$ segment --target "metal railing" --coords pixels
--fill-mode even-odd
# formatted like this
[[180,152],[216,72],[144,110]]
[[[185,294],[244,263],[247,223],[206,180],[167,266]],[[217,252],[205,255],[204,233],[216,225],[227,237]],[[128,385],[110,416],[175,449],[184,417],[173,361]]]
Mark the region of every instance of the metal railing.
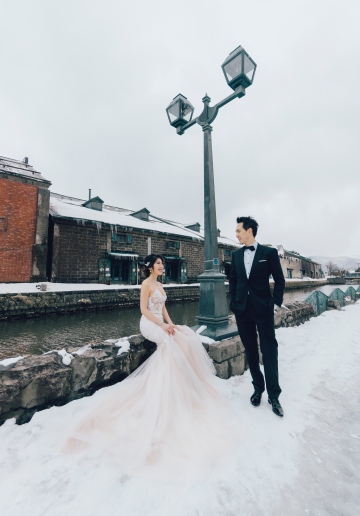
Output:
[[315,309],[318,315],[319,315],[329,309],[330,304],[331,306],[331,301],[338,301],[340,307],[345,307],[347,298],[348,298],[352,301],[356,302],[357,298],[357,292],[360,297],[360,284],[356,291],[354,287],[349,286],[345,292],[339,288],[334,289],[329,296],[318,290],[316,290],[309,295],[305,300],[305,302],[312,305]]

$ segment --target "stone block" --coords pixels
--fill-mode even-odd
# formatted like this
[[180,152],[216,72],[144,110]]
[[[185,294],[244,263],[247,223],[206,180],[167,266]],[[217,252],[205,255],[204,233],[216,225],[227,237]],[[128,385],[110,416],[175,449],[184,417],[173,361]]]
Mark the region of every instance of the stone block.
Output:
[[216,370],[216,374],[219,378],[224,379],[228,379],[231,375],[229,371],[229,362],[227,361],[225,361],[221,363],[214,362],[214,365]]
[[246,365],[245,355],[243,354],[242,354],[237,356],[230,359],[229,362],[229,366],[230,376],[242,375],[244,373]]
[[95,358],[91,357],[78,356],[74,356],[72,360],[70,365],[72,372],[72,389],[76,392],[89,387],[88,383],[91,376],[96,366]]
[[340,300],[334,300],[328,299],[327,302],[327,306],[329,310],[333,309],[337,310],[341,310]]
[[62,359],[57,353],[53,353],[40,356],[28,357],[19,361],[13,366],[7,370],[1,372],[0,379],[0,422],[3,418],[3,414],[21,409],[30,409],[41,406],[54,404],[69,396],[71,388],[71,369],[62,363]]
[[244,351],[244,348],[239,336],[237,336],[232,338],[217,342],[209,345],[209,349],[208,351],[209,355],[215,362],[220,363],[238,355]]

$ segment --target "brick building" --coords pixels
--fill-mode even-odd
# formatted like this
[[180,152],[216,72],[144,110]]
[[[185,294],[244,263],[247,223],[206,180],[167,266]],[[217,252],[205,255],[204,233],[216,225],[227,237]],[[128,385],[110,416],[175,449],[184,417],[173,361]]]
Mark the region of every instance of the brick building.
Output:
[[0,157],[0,282],[25,282],[46,280],[47,244],[48,232],[50,183],[28,163],[27,157],[23,162],[3,157]]
[[[136,284],[141,282],[143,261],[146,255],[152,253],[164,255],[165,260],[164,283],[193,283],[204,270],[204,235],[199,223],[186,225],[160,218],[152,214],[145,208],[135,211],[105,205],[102,199],[95,197],[86,201],[51,193],[50,204],[48,278],[55,282],[90,283],[113,283]],[[219,231],[219,258],[221,269],[225,274],[229,271],[232,251],[240,247],[237,242],[221,236]]]

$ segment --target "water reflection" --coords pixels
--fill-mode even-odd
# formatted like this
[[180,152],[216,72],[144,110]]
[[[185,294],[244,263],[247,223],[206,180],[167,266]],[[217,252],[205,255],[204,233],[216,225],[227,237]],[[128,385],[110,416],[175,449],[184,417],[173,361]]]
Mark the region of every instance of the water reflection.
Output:
[[[88,342],[105,340],[139,333],[140,312],[138,308],[122,308],[117,310],[82,313],[65,315],[50,315],[37,319],[6,321],[0,323],[0,359],[20,355],[39,354],[54,349],[59,349],[71,345],[81,345]],[[196,316],[198,312],[198,301],[193,302],[170,304],[167,307],[172,320],[176,323],[192,326],[196,324]],[[285,293],[284,304],[297,300],[302,302],[314,289],[308,288],[293,290]],[[325,285],[317,289],[328,295],[337,287],[333,285]],[[342,290],[346,290],[349,286],[339,285]]]

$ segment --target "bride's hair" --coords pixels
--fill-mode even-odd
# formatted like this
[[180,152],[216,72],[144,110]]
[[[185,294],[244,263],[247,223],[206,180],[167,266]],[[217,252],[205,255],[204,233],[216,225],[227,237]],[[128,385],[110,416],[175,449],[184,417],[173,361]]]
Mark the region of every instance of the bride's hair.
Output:
[[153,266],[155,262],[159,259],[161,260],[164,265],[164,260],[162,256],[161,255],[151,254],[147,256],[146,256],[144,260],[144,274],[147,279],[150,275],[150,270]]

